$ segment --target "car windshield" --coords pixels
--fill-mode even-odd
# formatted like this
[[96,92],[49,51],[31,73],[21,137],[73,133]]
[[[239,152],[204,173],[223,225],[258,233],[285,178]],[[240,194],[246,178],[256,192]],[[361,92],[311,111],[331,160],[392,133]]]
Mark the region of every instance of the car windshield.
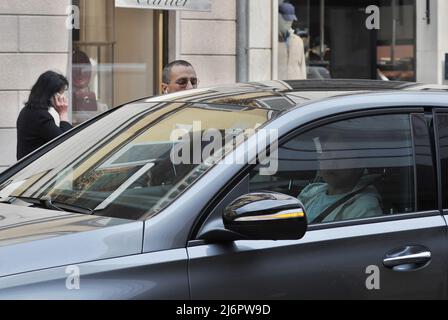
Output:
[[152,103],[138,103],[127,105],[100,119],[44,154],[0,185],[0,197],[7,200],[12,198],[41,200],[46,199],[59,206],[87,208],[97,215],[133,219],[154,215],[171,202],[228,152],[250,136],[274,114],[272,110],[247,106],[199,104],[166,102],[162,104]]

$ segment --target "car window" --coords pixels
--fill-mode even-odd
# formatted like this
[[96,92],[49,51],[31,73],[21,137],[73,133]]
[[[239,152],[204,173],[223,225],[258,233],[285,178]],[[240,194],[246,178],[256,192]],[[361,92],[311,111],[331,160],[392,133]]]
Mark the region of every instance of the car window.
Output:
[[91,210],[97,215],[133,219],[138,219],[147,214],[155,214],[161,210],[203,175],[217,160],[251,135],[275,114],[272,110],[250,107],[252,108],[231,105],[167,103],[164,108],[152,108],[146,104],[128,105],[98,121],[62,143],[21,170],[0,186],[0,197],[4,199],[21,197],[30,200],[49,200],[60,207],[67,206]]
[[415,168],[410,115],[381,115],[356,118],[324,125],[299,135],[280,145],[278,149],[278,171],[271,175],[262,175],[259,165],[251,174],[249,186],[251,192],[265,190],[278,192],[297,197],[304,204],[310,224],[333,222],[415,212],[418,208],[414,190],[414,180]]

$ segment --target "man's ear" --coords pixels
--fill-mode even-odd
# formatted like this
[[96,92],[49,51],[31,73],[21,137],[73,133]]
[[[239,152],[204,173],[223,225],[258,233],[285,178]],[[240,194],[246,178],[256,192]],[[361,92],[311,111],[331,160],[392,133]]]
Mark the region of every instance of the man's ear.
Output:
[[163,83],[161,84],[162,94],[168,94],[168,84]]

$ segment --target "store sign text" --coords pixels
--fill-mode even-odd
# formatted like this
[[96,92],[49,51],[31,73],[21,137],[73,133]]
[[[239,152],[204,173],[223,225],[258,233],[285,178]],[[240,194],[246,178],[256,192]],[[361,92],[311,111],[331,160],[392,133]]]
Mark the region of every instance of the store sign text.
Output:
[[183,10],[206,11],[211,11],[211,0],[115,0],[115,6],[118,7],[131,8],[150,9],[173,10]]

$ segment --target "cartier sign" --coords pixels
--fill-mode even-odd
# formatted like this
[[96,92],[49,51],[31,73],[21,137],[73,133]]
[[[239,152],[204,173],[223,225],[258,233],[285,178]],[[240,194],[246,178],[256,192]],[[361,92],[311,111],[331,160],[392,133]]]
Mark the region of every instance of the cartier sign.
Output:
[[132,8],[148,9],[171,10],[182,10],[205,11],[211,11],[211,0],[115,0],[115,7]]

